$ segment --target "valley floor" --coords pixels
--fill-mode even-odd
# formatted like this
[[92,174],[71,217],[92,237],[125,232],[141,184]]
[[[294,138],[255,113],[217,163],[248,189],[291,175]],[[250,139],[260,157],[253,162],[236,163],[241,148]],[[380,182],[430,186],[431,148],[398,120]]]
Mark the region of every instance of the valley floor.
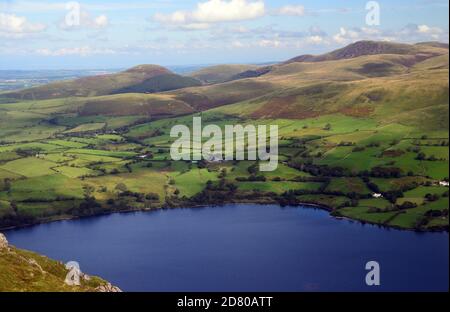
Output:
[[[337,115],[299,121],[285,120],[258,120],[257,123],[276,124],[280,127],[280,164],[275,172],[259,172],[257,163],[247,161],[217,162],[203,162],[171,161],[169,151],[172,140],[168,134],[173,123],[188,123],[192,116],[137,123],[114,131],[106,126],[92,131],[92,124],[76,125],[86,119],[74,117],[64,123],[76,131],[60,130],[61,126],[45,125],[47,131],[54,133],[50,139],[28,136],[15,142],[6,142],[0,146],[0,228],[7,228],[76,217],[82,217],[121,211],[213,205],[233,202],[278,203],[282,205],[315,204],[328,209],[332,215],[396,228],[426,231],[448,230],[448,220],[448,138],[441,132],[422,133],[400,125],[380,125],[372,121]],[[231,120],[216,112],[203,114],[210,124],[221,120]],[[254,123],[254,120],[238,119],[240,123]]]

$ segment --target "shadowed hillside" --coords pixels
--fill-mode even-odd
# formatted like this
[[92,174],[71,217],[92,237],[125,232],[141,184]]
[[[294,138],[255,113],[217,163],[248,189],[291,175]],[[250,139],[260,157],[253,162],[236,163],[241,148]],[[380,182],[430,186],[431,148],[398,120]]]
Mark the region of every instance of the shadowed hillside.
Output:
[[190,76],[195,78],[207,84],[222,83],[231,80],[238,75],[243,72],[252,70],[256,70],[259,66],[253,65],[219,65],[217,66],[213,66],[205,68],[190,74]]

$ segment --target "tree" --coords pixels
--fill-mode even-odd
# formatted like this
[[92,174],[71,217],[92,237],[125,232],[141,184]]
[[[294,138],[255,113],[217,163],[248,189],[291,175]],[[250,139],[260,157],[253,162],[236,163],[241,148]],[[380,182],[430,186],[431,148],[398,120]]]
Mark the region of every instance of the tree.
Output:
[[16,215],[18,212],[18,207],[16,202],[14,201],[13,200],[10,204],[11,209],[13,210]]
[[4,185],[3,187],[4,191],[9,192],[11,188],[11,180],[7,178],[5,178],[4,181]]
[[418,160],[422,161],[426,159],[426,155],[422,152],[421,152],[417,154],[416,160]]
[[259,169],[258,171],[258,164],[254,163],[256,164],[254,164],[250,166],[249,166],[247,170],[248,170],[249,174],[253,175],[257,173],[258,173]]
[[152,201],[159,201],[160,198],[158,194],[152,193],[150,193],[146,195],[146,199]]
[[413,203],[409,201],[405,201],[405,202],[397,207],[401,210],[412,209],[417,207],[417,204]]
[[111,173],[112,175],[116,175],[120,173],[118,169],[117,168],[113,168],[115,169],[112,169]]
[[128,191],[128,190],[127,186],[123,183],[118,183],[115,188],[115,190],[122,192],[124,192]]
[[439,198],[439,195],[435,194],[426,194],[425,199],[430,202],[433,202],[439,200],[440,196]]
[[84,194],[85,198],[87,198],[91,197],[92,193],[95,192],[95,188],[93,186],[89,185],[85,185],[84,187],[83,185]]

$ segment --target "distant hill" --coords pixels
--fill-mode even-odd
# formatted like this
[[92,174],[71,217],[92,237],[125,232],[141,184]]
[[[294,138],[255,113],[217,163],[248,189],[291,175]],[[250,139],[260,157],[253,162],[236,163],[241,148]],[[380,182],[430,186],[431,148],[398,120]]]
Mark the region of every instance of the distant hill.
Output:
[[61,81],[38,87],[2,94],[3,97],[25,100],[36,100],[51,99],[69,97],[76,97],[99,96],[128,92],[147,93],[152,93],[164,91],[173,90],[190,86],[199,86],[200,82],[189,77],[185,77],[175,74],[163,67],[155,65],[141,65],[116,74],[87,77],[78,79],[71,81]]
[[231,80],[240,73],[252,70],[256,70],[259,66],[253,65],[220,65],[208,67],[192,73],[189,76],[193,77],[207,84],[222,83]]
[[267,74],[273,70],[278,66],[294,63],[311,63],[343,60],[356,58],[364,56],[377,55],[386,55],[390,54],[394,55],[415,56],[414,58],[408,60],[408,65],[413,65],[418,62],[440,55],[442,51],[441,52],[433,50],[433,48],[448,49],[448,44],[435,42],[419,43],[415,45],[388,42],[368,41],[358,41],[343,48],[327,53],[320,55],[312,55],[308,54],[298,56],[280,64],[273,66],[260,67],[256,70],[251,70],[240,73],[233,78],[232,80],[258,77]]
[[131,93],[154,93],[167,91],[179,89],[189,87],[203,85],[200,81],[194,78],[186,77],[175,74],[169,73],[147,79],[140,83],[126,87],[115,90],[110,94]]
[[434,47],[438,48],[449,49],[449,44],[447,43],[434,42],[436,41],[432,42],[425,42],[417,43],[416,46],[423,46]]
[[78,110],[79,116],[116,116],[139,115],[154,118],[161,118],[188,114],[196,112],[194,108],[185,102],[169,95],[161,94],[124,93],[124,94],[109,95],[105,96],[82,98],[77,99],[73,102],[74,106],[81,106]]
[[[255,118],[275,118],[302,119],[331,114],[342,114],[355,117],[373,118],[381,123],[394,121],[425,128],[448,128],[448,47],[444,44],[434,43],[422,43],[413,45],[381,42],[362,41],[319,56],[302,56],[283,63],[262,67],[239,73],[225,82],[202,85],[193,77],[183,77],[191,81],[191,85],[166,69],[156,66],[139,66],[101,80],[108,88],[95,85],[98,77],[93,77],[92,84],[83,89],[83,97],[74,97],[34,102],[32,109],[40,114],[44,110],[51,114],[94,117],[142,116],[146,118],[157,119],[184,115],[214,109],[226,114]],[[225,70],[221,77],[229,77],[232,71],[243,68],[211,67],[202,73],[209,73],[218,79],[220,70]],[[129,78],[127,86],[111,88],[111,82],[124,77]],[[36,89],[22,91],[24,95],[36,94]],[[55,87],[53,83],[47,87],[47,91]],[[170,85],[175,81],[181,88]],[[69,85],[81,84],[78,80]],[[0,98],[1,103],[9,100]],[[129,82],[131,76],[134,83]]]
[[315,56],[313,55],[302,55],[287,61],[286,63],[299,62],[317,62],[337,60],[348,59],[363,56],[385,54],[412,55],[420,51],[416,46],[407,44],[394,43],[388,42],[364,41],[359,41],[337,50],[324,54]]

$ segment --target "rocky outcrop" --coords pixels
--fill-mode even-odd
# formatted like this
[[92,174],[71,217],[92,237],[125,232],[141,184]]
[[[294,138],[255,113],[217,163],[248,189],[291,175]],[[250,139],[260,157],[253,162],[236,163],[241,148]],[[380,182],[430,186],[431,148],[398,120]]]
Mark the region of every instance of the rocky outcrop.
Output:
[[113,284],[107,283],[109,284],[102,285],[98,287],[95,289],[97,292],[101,292],[105,293],[110,292],[122,292],[122,290],[121,289],[117,287],[112,285]]
[[7,240],[5,236],[1,233],[0,234],[0,250],[7,249],[9,245]]
[[122,292],[119,288],[100,278],[95,276],[90,276],[79,271],[80,284],[76,285],[66,283],[63,276],[64,272],[71,273],[63,263],[48,258],[30,251],[18,249],[9,244],[5,236],[0,233],[0,292],[12,292],[16,291],[25,292]]

